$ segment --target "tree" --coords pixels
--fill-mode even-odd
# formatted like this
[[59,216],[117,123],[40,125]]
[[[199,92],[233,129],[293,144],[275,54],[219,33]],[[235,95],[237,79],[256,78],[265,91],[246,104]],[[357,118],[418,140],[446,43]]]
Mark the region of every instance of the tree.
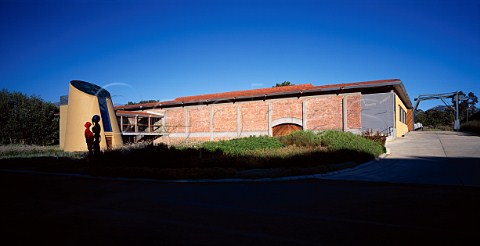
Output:
[[454,118],[454,110],[449,107],[444,110],[430,109],[426,111],[420,110],[420,109],[415,111],[415,122],[421,122],[424,127],[441,128],[446,126],[447,127],[451,127],[453,126]]
[[276,83],[276,85],[272,87],[277,87],[288,86],[295,85],[289,81],[285,81],[281,83]]
[[45,102],[37,96],[28,96],[18,92],[11,93],[4,89],[0,93],[0,109],[2,113],[0,117],[0,123],[2,126],[2,131],[0,131],[0,144],[26,144],[49,145],[58,143],[59,129],[59,120],[56,114],[60,110],[52,103]]
[[[473,115],[476,111],[476,103],[478,103],[478,97],[474,95],[474,93],[469,91],[468,95],[468,99],[463,101],[459,102],[458,108],[459,112],[459,117],[460,121],[465,121],[467,120],[469,116]],[[461,91],[457,94],[461,97],[462,96],[466,97],[467,95],[462,91]],[[455,98],[452,98],[453,109],[454,108],[456,107],[456,102]]]
[[476,106],[475,106],[478,101],[478,97],[474,95],[474,93],[473,92],[469,92],[468,96],[467,105],[467,121],[469,118],[469,116],[471,116],[475,114],[477,110]]
[[126,104],[128,105],[130,105],[141,104],[146,103],[159,102],[159,100],[142,100],[139,102],[134,102],[130,101]]
[[422,111],[424,110],[419,109],[414,112],[415,119],[414,120],[415,122],[419,122],[426,125],[427,121],[428,121],[426,112]]

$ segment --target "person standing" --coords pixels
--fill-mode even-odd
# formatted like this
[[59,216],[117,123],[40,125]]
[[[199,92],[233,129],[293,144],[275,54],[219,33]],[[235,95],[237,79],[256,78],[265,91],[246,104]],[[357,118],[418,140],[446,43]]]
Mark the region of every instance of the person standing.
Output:
[[95,115],[92,117],[92,121],[94,125],[92,129],[93,133],[94,140],[93,141],[93,152],[94,156],[99,156],[100,154],[100,144],[101,138],[100,134],[101,128],[99,124],[100,118],[100,116],[99,115]]
[[93,156],[93,152],[94,136],[93,132],[90,130],[90,126],[93,125],[89,122],[87,122],[84,124],[85,128],[86,128],[84,133],[86,141],[88,151],[88,155],[89,159]]

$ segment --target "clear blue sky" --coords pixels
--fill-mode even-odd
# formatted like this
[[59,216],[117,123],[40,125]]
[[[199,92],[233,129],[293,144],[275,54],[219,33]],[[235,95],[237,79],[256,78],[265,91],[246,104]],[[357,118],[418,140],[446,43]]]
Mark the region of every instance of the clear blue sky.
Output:
[[[151,99],[167,100],[183,96],[274,86],[276,82],[290,81],[296,84],[311,83],[315,85],[397,78],[403,81],[411,99],[421,94],[450,92],[460,90],[480,95],[480,0],[366,0],[289,1],[235,0],[168,0],[163,1],[105,0],[0,0],[0,88],[38,96],[49,102],[58,102],[60,96],[68,94],[68,83],[72,80],[83,80],[107,87],[115,104]],[[420,108],[427,109],[442,102],[421,103]]]

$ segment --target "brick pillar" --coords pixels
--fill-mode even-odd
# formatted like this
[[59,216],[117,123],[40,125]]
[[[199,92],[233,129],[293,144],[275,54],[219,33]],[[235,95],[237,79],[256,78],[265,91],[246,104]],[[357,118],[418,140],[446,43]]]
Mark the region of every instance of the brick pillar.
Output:
[[241,130],[242,126],[241,119],[241,108],[239,104],[237,104],[237,137],[238,139],[241,135]]
[[268,105],[268,134],[269,136],[273,136],[272,129],[272,118],[271,107],[272,109],[271,104],[271,103],[269,100]]
[[343,131],[347,131],[348,130],[347,119],[347,99],[344,95],[342,98],[342,113]]
[[214,110],[213,105],[210,105],[210,141],[213,141],[213,128],[214,128],[213,124],[214,114]]
[[303,130],[307,130],[307,122],[306,115],[307,111],[306,113],[307,102],[308,101],[304,100],[302,102],[302,126]]

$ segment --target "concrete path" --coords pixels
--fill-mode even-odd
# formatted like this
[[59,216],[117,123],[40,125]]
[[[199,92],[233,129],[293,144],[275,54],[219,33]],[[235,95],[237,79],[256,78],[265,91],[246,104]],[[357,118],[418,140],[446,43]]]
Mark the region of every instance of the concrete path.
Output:
[[410,132],[403,138],[399,138],[385,145],[391,151],[385,158],[358,166],[354,168],[327,174],[320,177],[323,179],[344,180],[370,181],[415,184],[454,185],[480,187],[480,136],[459,132],[434,132],[427,131],[423,132]]

